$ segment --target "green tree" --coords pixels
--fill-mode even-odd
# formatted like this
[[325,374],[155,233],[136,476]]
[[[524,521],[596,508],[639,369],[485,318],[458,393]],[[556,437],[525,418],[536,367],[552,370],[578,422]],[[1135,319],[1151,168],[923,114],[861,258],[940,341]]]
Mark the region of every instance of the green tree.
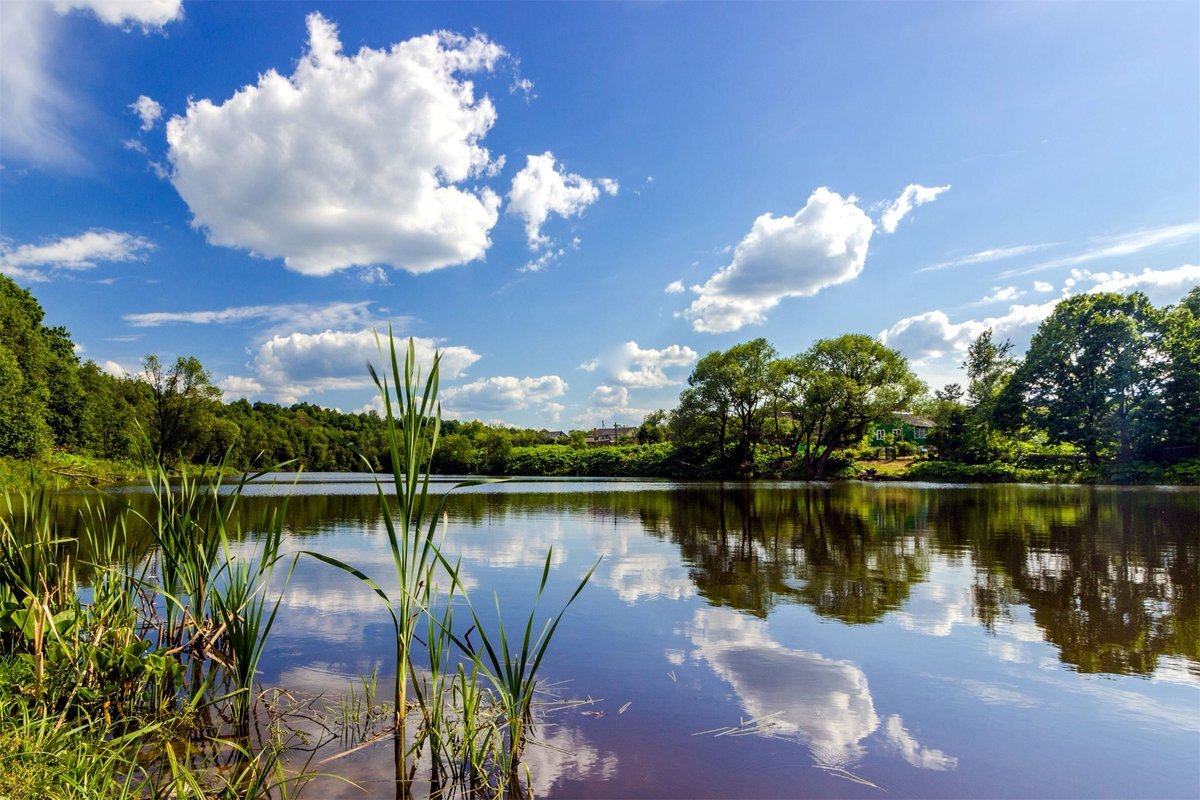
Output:
[[782,392],[786,398],[786,409],[793,420],[796,440],[806,473],[811,478],[824,478],[829,460],[834,451],[860,443],[870,424],[904,408],[926,388],[911,371],[905,357],[867,335],[851,334],[832,339],[819,340],[804,354],[792,362]]
[[210,374],[195,357],[179,356],[170,367],[164,368],[156,355],[148,355],[143,360],[143,377],[151,392],[149,436],[155,455],[163,464],[173,464],[181,457],[190,456],[199,444],[203,424],[212,414],[212,408],[220,396],[220,390],[212,384]]
[[724,462],[728,442],[735,437],[732,467],[742,474],[751,472],[755,449],[761,440],[764,420],[762,409],[772,390],[772,365],[778,353],[764,338],[733,346],[725,352],[713,351],[699,361],[688,379],[689,387],[683,393],[671,424],[673,437],[692,446],[709,448],[714,444],[720,461]]
[[49,441],[49,429],[44,420],[43,414],[44,410],[37,401],[37,396],[27,390],[26,381],[15,355],[0,341],[0,456],[31,458],[44,450]]
[[43,312],[33,295],[6,276],[0,275],[0,343],[6,355],[1,356],[4,385],[0,389],[6,402],[0,405],[0,428],[7,432],[0,435],[0,455],[30,457],[42,451],[52,443],[52,435],[47,421],[49,397],[47,366],[50,358],[42,326]]
[[1196,286],[1177,306],[1168,309],[1164,315],[1162,347],[1166,360],[1166,374],[1161,393],[1153,397],[1153,405],[1144,425],[1144,447],[1168,462],[1200,455],[1200,286]]
[[1163,367],[1159,345],[1161,316],[1142,293],[1129,294],[1101,293],[1072,296],[1059,303],[1033,337],[1027,356],[1012,380],[1016,387],[1009,400],[1010,407],[1017,401],[1028,410],[1024,417],[1045,430],[1051,443],[1070,442],[1082,448],[1092,464],[1115,451],[1117,459],[1128,462],[1132,456],[1133,422],[1147,400],[1160,390]]
[[666,441],[669,435],[669,429],[667,425],[667,415],[665,411],[660,409],[650,413],[644,419],[637,432],[637,440],[639,444],[651,444]]

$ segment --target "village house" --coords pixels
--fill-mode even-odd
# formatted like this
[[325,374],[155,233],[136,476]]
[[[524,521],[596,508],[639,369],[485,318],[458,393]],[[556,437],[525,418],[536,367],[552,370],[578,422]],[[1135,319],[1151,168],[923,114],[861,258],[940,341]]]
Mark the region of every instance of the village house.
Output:
[[585,434],[585,442],[588,447],[611,446],[636,440],[638,428],[615,425],[611,427],[595,428]]
[[890,416],[878,420],[870,432],[868,444],[872,447],[881,447],[899,440],[906,441],[921,446],[925,445],[930,432],[937,425],[933,421],[910,412],[898,412]]

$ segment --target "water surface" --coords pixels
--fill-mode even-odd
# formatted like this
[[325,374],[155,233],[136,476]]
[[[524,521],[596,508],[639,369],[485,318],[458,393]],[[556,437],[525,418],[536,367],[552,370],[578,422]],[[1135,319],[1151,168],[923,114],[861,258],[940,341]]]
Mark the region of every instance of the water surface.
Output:
[[[737,484],[602,480],[518,480],[463,490],[447,506],[447,550],[458,557],[478,608],[490,608],[492,591],[515,618],[526,614],[549,547],[555,552],[545,615],[555,611],[598,557],[601,565],[559,629],[543,671],[562,696],[598,701],[554,716],[527,757],[537,797],[1195,797],[1200,789],[1200,492],[1190,489],[774,483]],[[312,560],[299,561],[262,665],[264,684],[285,687],[302,696],[335,696],[376,667],[383,686],[394,668],[390,618],[377,597],[348,575]],[[287,548],[319,550],[354,565],[386,585],[392,566],[373,484],[363,476],[318,474],[251,487],[246,508],[289,494]],[[336,762],[336,770],[363,784],[371,797],[392,793],[392,749],[386,742]],[[365,796],[351,787],[327,781],[307,790],[315,796]]]

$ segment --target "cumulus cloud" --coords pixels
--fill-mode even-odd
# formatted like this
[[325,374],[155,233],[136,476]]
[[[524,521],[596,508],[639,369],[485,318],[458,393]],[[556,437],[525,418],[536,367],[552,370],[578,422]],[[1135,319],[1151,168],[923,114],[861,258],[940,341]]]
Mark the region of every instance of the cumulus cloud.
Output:
[[220,380],[217,384],[225,401],[256,396],[264,393],[264,387],[257,380],[248,377],[230,376]]
[[563,408],[553,400],[562,397],[568,389],[567,383],[557,375],[521,378],[502,376],[479,379],[468,384],[442,389],[441,396],[444,406],[451,415],[483,414],[522,410],[533,407],[554,415]]
[[628,387],[603,384],[596,387],[591,394],[589,405],[586,409],[571,419],[577,426],[588,428],[602,424],[610,426],[615,424],[630,425],[640,423],[653,409],[637,407],[630,404],[630,391]]
[[893,202],[886,207],[881,216],[880,224],[885,233],[894,233],[900,221],[915,208],[933,201],[940,195],[950,189],[950,185],[938,187],[927,187],[916,184],[909,184]]
[[1006,287],[993,287],[992,292],[977,302],[977,305],[984,305],[1015,300],[1024,295],[1024,291],[1018,289],[1014,286],[1008,286]]
[[163,114],[163,107],[156,101],[146,95],[142,95],[129,105],[129,109],[138,116],[141,121],[140,131],[145,132],[152,130]]
[[881,342],[900,351],[918,365],[949,355],[957,357],[964,353],[972,340],[985,330],[991,328],[996,340],[1011,339],[1019,350],[1023,350],[1035,329],[1053,310],[1060,300],[1054,299],[1041,304],[1013,305],[1006,314],[977,320],[970,319],[954,324],[945,312],[936,310],[904,318],[878,335]]
[[735,248],[731,262],[695,290],[699,296],[683,313],[696,331],[716,333],[739,330],[743,325],[763,323],[767,312],[787,297],[810,296],[829,286],[852,280],[862,271],[874,225],[852,196],[846,198],[826,188],[818,188],[810,197],[804,207],[794,215],[776,218],[770,212],[757,218],[750,231]]
[[145,32],[161,28],[168,23],[183,18],[182,0],[54,0],[53,6],[60,15],[75,10],[91,13],[106,24],[123,27],[138,26]]
[[498,219],[500,198],[488,188],[473,188],[469,182],[486,174],[495,165],[481,141],[497,117],[489,97],[476,98],[473,83],[461,76],[491,71],[506,52],[481,34],[468,37],[442,32],[416,37],[380,51],[365,47],[353,56],[344,56],[336,27],[317,12],[308,16],[309,45],[290,77],[271,69],[219,105],[207,99],[190,102],[185,116],[167,122],[171,182],[192,211],[193,222],[213,244],[244,249],[266,258],[282,258],[289,269],[311,275],[325,275],[354,266],[385,264],[418,274],[483,258],[491,243],[488,235]]
[[1153,303],[1161,305],[1177,300],[1194,286],[1200,285],[1200,265],[1184,265],[1177,268],[1165,270],[1146,268],[1140,273],[1105,272],[1093,273],[1088,271],[1072,270],[1072,278],[1076,281],[1095,282],[1087,291],[1091,293],[1098,292],[1108,292],[1127,293],[1138,291],[1145,293]]
[[1130,255],[1148,250],[1177,245],[1200,237],[1200,221],[1178,225],[1162,226],[1114,236],[1097,238],[1095,245],[1081,252],[1045,261],[1025,269],[1010,270],[1000,274],[1000,278],[1010,278],[1067,266],[1073,267],[1099,260]]
[[1035,292],[1044,293],[1052,292],[1054,290],[1054,286],[1050,283],[1042,281],[1034,281],[1033,287]]
[[58,270],[85,270],[93,268],[99,263],[127,262],[143,259],[155,246],[149,239],[127,233],[97,229],[76,236],[65,237],[39,244],[25,244],[13,246],[8,241],[0,241],[0,272],[15,279],[31,281],[46,281]]
[[548,151],[540,155],[529,155],[525,167],[514,176],[508,198],[508,212],[523,219],[529,247],[533,250],[548,244],[550,240],[540,230],[551,214],[564,218],[581,215],[584,210],[599,199],[601,191],[615,196],[619,189],[617,182],[607,178],[589,179],[577,174],[565,172],[557,164],[552,152]]
[[320,306],[304,303],[229,307],[224,309],[171,312],[150,312],[127,314],[121,318],[135,327],[157,327],[173,324],[228,324],[258,320],[287,323],[294,329],[299,323],[306,330],[324,330],[366,325],[370,320],[370,301],[356,302],[335,302]]
[[669,294],[682,293],[686,290],[682,280],[675,280],[667,285],[664,289],[664,292]]
[[691,366],[698,358],[698,353],[690,347],[674,344],[661,349],[641,348],[636,341],[628,341],[579,366],[585,371],[592,372],[603,367],[606,379],[621,386],[631,388],[657,388],[681,384],[682,378],[670,378],[666,373],[667,369]]
[[[1079,292],[1144,292],[1157,306],[1175,302],[1194,286],[1200,284],[1200,266],[1184,265],[1173,269],[1157,270],[1148,268],[1139,273],[1104,272],[1096,273],[1076,269],[1065,281],[1061,295],[1040,303],[1012,304],[1006,314],[977,319],[971,318],[954,323],[944,311],[933,310],[902,319],[878,335],[882,342],[901,351],[917,366],[923,368],[924,377],[931,383],[956,379],[955,374],[971,341],[986,329],[992,329],[996,340],[1012,340],[1016,354],[1023,353],[1040,324],[1063,298]],[[1049,283],[1037,282],[1035,290],[1043,293],[1054,290]]]
[[[340,331],[328,330],[317,333],[298,332],[270,337],[259,346],[253,358],[253,377],[230,376],[224,384],[232,387],[251,387],[250,380],[256,381],[262,393],[273,395],[281,403],[292,403],[306,395],[332,390],[366,388],[372,384],[365,365],[369,362],[379,365],[380,359],[375,331],[368,329],[354,331]],[[414,342],[418,363],[426,375],[435,352],[441,352],[440,373],[443,380],[452,380],[460,376],[481,357],[464,346],[445,346],[431,338],[415,338]],[[386,337],[382,339],[386,349]]]
[[80,118],[80,101],[55,73],[51,66],[58,49],[59,16],[74,10],[90,11],[104,23],[126,27],[138,26],[145,32],[157,29],[182,16],[180,0],[120,0],[87,2],[72,0],[53,4],[33,2],[0,2],[0,48],[4,61],[0,74],[0,138],[4,143],[5,156],[25,159],[33,163],[67,169],[81,169],[85,162],[73,141],[71,124]]
[[1040,244],[1021,245],[983,250],[969,255],[924,267],[915,271],[917,273],[942,270],[961,266],[994,261],[1017,257],[1046,248],[1056,246],[1057,243],[1038,243]]

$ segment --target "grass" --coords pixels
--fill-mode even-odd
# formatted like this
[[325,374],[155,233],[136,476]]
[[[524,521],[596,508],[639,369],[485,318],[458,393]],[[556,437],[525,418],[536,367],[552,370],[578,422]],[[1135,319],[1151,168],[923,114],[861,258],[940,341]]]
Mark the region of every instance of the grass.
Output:
[[[344,700],[335,717],[322,720],[309,709],[288,709],[256,692],[258,669],[298,554],[279,589],[270,588],[283,561],[283,502],[268,506],[249,539],[242,527],[239,499],[251,476],[226,484],[224,463],[174,475],[152,463],[143,475],[155,503],[148,514],[111,501],[84,503],[78,539],[59,535],[54,491],[46,486],[4,495],[0,513],[0,797],[287,798],[316,773],[286,768],[282,757],[295,749],[288,713],[316,722],[326,733],[311,750],[333,740],[370,742],[369,731],[383,714],[374,674]],[[383,398],[392,473],[375,481],[397,586],[389,592],[356,568],[317,551],[302,551],[367,583],[385,603],[393,621],[396,667],[390,712],[398,796],[409,796],[417,779],[426,780],[434,797],[527,795],[520,773],[522,753],[532,737],[541,667],[563,615],[591,578],[590,570],[558,613],[539,625],[537,602],[517,629],[507,629],[497,600],[494,628],[487,629],[442,547],[441,523],[449,494],[431,494],[429,464],[440,434],[437,355],[422,382],[411,339],[402,360],[389,334],[388,373],[370,372]],[[553,554],[548,552],[536,595],[539,601],[549,581]],[[455,608],[469,611],[469,631],[456,628]],[[469,644],[472,630],[481,647]]]
[[[588,583],[595,566],[588,572],[564,607],[534,635],[536,608],[528,614],[521,638],[508,636],[497,600],[497,629],[489,634],[468,598],[457,568],[443,553],[439,527],[450,492],[437,496],[429,493],[430,465],[438,444],[442,419],[437,401],[440,358],[436,354],[423,383],[411,338],[401,365],[394,337],[389,333],[387,350],[380,342],[380,354],[391,368],[382,375],[369,368],[384,407],[391,473],[375,483],[395,573],[396,589],[389,595],[378,582],[351,565],[316,551],[303,551],[367,584],[384,603],[392,619],[396,658],[396,674],[393,694],[395,771],[398,795],[409,795],[423,756],[433,796],[446,796],[457,791],[484,790],[490,795],[525,794],[519,779],[519,762],[534,723],[532,705],[541,665],[564,612]],[[466,635],[455,632],[453,607],[456,594],[464,599],[483,649],[472,648]],[[537,594],[539,600],[548,582],[552,555],[548,552]],[[418,630],[423,630],[425,662],[418,668],[420,652]],[[439,570],[450,579],[444,590],[438,583]],[[454,489],[485,482],[473,479],[459,483]],[[416,712],[413,728],[409,729],[409,712]],[[385,489],[385,480],[395,492],[393,497]]]

